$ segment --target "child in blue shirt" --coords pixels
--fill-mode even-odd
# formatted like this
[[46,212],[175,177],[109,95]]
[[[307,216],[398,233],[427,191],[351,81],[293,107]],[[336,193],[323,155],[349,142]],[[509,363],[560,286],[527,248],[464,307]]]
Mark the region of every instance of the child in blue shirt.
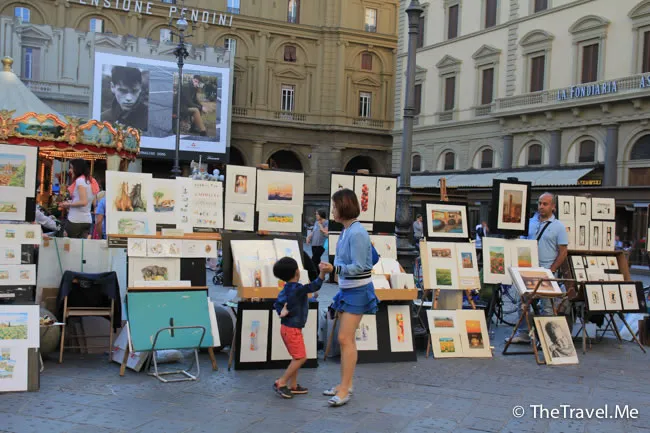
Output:
[[293,398],[293,394],[306,394],[309,390],[297,384],[297,372],[307,359],[306,350],[302,333],[306,323],[309,311],[308,302],[308,294],[316,292],[321,288],[325,275],[333,270],[332,264],[324,263],[319,264],[320,275],[310,284],[303,285],[299,283],[300,275],[300,270],[296,261],[288,256],[277,261],[273,268],[274,275],[279,279],[285,281],[285,285],[274,305],[275,310],[281,316],[281,337],[292,359],[284,374],[274,382],[273,388],[277,394],[284,398]]

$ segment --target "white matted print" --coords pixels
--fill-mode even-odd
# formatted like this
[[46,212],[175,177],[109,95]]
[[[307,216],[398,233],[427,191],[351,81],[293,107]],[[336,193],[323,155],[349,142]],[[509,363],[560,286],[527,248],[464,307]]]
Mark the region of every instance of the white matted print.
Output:
[[255,204],[247,204],[226,202],[225,205],[224,224],[224,228],[228,230],[245,231],[251,232],[254,231],[255,211]]
[[431,341],[434,358],[453,358],[465,356],[461,336],[459,333],[441,333],[437,334],[431,334]]
[[555,278],[552,272],[548,269],[539,267],[535,268],[528,268],[510,267],[509,269],[514,283],[520,294],[532,293],[538,286],[537,293],[542,294],[561,294],[562,292],[557,282],[553,281],[544,281]]
[[570,258],[572,265],[574,269],[585,269],[585,261],[583,256],[575,255],[571,255]]
[[603,236],[602,249],[608,251],[615,251],[615,222],[603,222]]
[[387,309],[388,314],[390,341],[390,346],[391,352],[410,352],[414,350],[412,335],[410,311],[410,305],[388,305]]
[[621,299],[623,310],[632,311],[639,311],[639,305],[637,289],[635,284],[620,284]]
[[[281,319],[275,311],[271,311],[272,318],[271,341],[271,361],[284,360],[288,360],[292,359],[286,348],[281,336]],[[306,324],[302,331],[307,357],[309,359],[315,359],[317,355],[317,310],[309,310]]]
[[594,312],[599,311],[606,311],[605,304],[602,287],[600,284],[586,284],[585,286],[587,302],[588,304],[589,310]]
[[359,221],[371,222],[375,220],[375,211],[377,178],[372,176],[355,176],[355,186],[354,190],[359,202],[361,212],[358,218]]
[[427,232],[425,235],[429,238],[461,238],[468,239],[469,237],[467,222],[466,207],[464,206],[447,204],[440,202],[434,203],[426,203],[425,209],[425,213]]
[[16,243],[5,246],[0,246],[0,265],[19,265],[21,262],[21,244]]
[[290,257],[294,259],[298,264],[300,269],[302,266],[302,252],[299,245],[298,241],[294,239],[273,239],[273,243],[277,260],[283,257]]
[[614,312],[617,311],[621,311],[623,308],[619,286],[615,284],[602,284],[605,306],[606,310]]
[[378,177],[376,185],[376,196],[375,215],[374,220],[380,222],[394,222],[396,215],[397,178]]
[[510,266],[513,266],[521,268],[539,267],[538,248],[537,241],[525,239],[514,239],[516,240],[509,241],[511,258],[510,261]]
[[499,184],[499,195],[497,227],[498,230],[511,230],[524,231],[526,227],[526,223],[527,217],[526,213],[528,200],[528,193],[529,185],[519,184],[514,184],[503,182]]
[[193,183],[191,178],[176,177],[175,181],[177,189],[177,195],[179,202],[177,209],[178,213],[178,222],[175,228],[183,230],[185,233],[189,233],[193,232],[191,217],[191,209],[190,204],[193,194]]
[[147,239],[139,238],[128,238],[127,251],[128,257],[147,257]]
[[480,289],[480,282],[476,250],[474,244],[468,242],[466,243],[456,243],[455,247],[458,269],[459,286],[463,289]]
[[129,260],[128,281],[129,287],[134,287],[135,280],[154,281],[175,281],[180,280],[180,259],[176,258],[141,258],[135,257]]
[[589,225],[590,231],[589,250],[594,251],[598,251],[602,250],[603,240],[603,222],[591,221]]
[[576,226],[575,222],[571,221],[563,221],[567,235],[568,241],[567,249],[571,250],[575,249],[576,245]]
[[363,315],[358,328],[355,333],[355,338],[356,346],[358,351],[378,351],[378,341],[376,317],[375,315]]
[[0,392],[28,391],[28,347],[9,346],[4,344],[0,340]]
[[603,198],[591,197],[591,220],[615,220],[615,199],[611,198]]
[[567,222],[575,222],[575,196],[567,196],[559,195],[557,198],[557,205],[558,219],[562,221],[566,225]]
[[40,323],[39,306],[35,305],[0,305],[0,347],[6,347],[11,346],[15,347],[36,348],[40,348]]
[[217,258],[218,253],[217,246],[217,241],[201,240],[183,240],[182,245],[182,257],[189,258]]
[[396,242],[396,237],[393,235],[370,235],[370,239],[372,244],[375,248],[380,257],[387,258],[397,259]]
[[256,196],[256,181],[257,169],[253,167],[226,165],[226,184],[225,203],[237,203],[254,205]]
[[576,222],[587,222],[591,220],[591,198],[585,197],[578,197],[578,195],[575,199],[575,218]]
[[331,257],[336,255],[336,248],[338,241],[340,237],[340,233],[338,233],[330,232],[328,236],[328,253]]
[[426,259],[422,262],[427,264],[428,274],[429,279],[428,283],[425,281],[427,288],[448,290],[455,289],[460,289],[458,282],[458,265],[457,258],[455,253],[456,249],[454,243],[436,242],[426,242]]
[[492,353],[490,349],[490,341],[484,312],[480,310],[458,310],[458,319],[464,356],[471,357],[492,357]]
[[618,261],[616,256],[607,256],[607,268],[611,270],[619,270],[619,268]]
[[267,357],[268,337],[269,331],[268,327],[270,310],[243,310],[242,315],[241,332],[239,340],[240,354],[240,363],[261,362],[267,362]]
[[283,171],[267,170],[257,170],[257,207],[259,210],[263,206],[276,206],[277,208],[294,207],[298,207],[302,209],[304,198],[304,173]]
[[334,174],[331,175],[330,198],[330,214],[329,219],[334,221],[333,208],[333,204],[331,200],[331,196],[337,191],[341,189],[348,189],[354,191],[354,175]]
[[223,228],[224,221],[223,198],[223,186],[222,182],[203,181],[193,180],[192,191],[192,195],[190,203],[191,211],[191,221],[192,227],[215,229]]
[[0,265],[0,286],[29,285],[36,285],[36,265],[23,265],[17,264],[15,265]]
[[0,187],[0,220],[11,221],[24,221],[26,217],[26,197],[8,187]]
[[431,334],[450,333],[460,333],[460,329],[458,325],[457,310],[427,310],[427,318],[429,327],[429,331]]
[[[21,198],[24,203],[24,197],[35,197],[35,189],[38,148],[34,146],[11,145],[7,144],[0,144],[0,187],[4,192],[8,192],[11,197]],[[4,200],[8,196],[0,193]]]
[[546,363],[550,365],[555,365],[578,364],[578,357],[573,342],[572,337],[565,316],[551,316],[547,317],[534,317],[535,326],[540,337]]
[[513,284],[507,269],[510,265],[510,247],[505,239],[489,237],[483,237],[483,267],[484,273],[483,277],[485,283],[494,284]]
[[106,171],[106,193],[107,219],[115,212],[132,213],[145,213],[153,209],[153,198],[151,190],[152,178],[151,174],[124,172]]
[[587,274],[585,269],[576,269],[575,272],[575,276],[576,280],[581,282],[586,281],[587,281]]
[[178,222],[178,207],[180,204],[178,197],[178,188],[174,179],[156,179],[152,181],[152,186],[150,190],[151,194],[150,199],[153,204],[153,209],[152,218],[155,223],[164,224],[172,224],[176,225]]
[[259,208],[259,223],[258,228],[260,231],[281,232],[293,232],[297,233],[301,232],[302,210],[302,206],[276,205],[261,205]]
[[151,235],[155,234],[156,228],[155,222],[151,221],[148,213],[118,212],[113,212],[109,219],[107,214],[107,233],[111,234],[130,235]]
[[181,257],[182,253],[182,240],[172,239],[149,239],[147,242],[147,257]]
[[585,221],[576,221],[576,236],[575,245],[578,250],[589,250],[589,236],[590,238],[589,229],[589,220]]

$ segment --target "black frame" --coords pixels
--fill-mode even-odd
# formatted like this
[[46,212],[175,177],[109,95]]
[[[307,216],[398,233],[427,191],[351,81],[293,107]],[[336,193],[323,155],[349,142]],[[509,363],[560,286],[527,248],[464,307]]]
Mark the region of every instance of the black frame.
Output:
[[[412,362],[417,361],[416,344],[414,329],[415,322],[411,313],[412,303],[403,301],[384,301],[379,304],[379,308],[376,314],[378,345],[378,351],[358,351],[358,363],[372,363],[395,362]],[[410,352],[392,352],[390,346],[390,333],[388,311],[388,305],[409,305],[409,320],[411,320],[411,337],[413,344],[413,350]]]
[[614,286],[618,287],[621,301],[621,305],[623,305],[622,298],[622,293],[620,287],[622,285],[634,285],[636,289],[637,299],[639,307],[637,310],[628,310],[623,308],[619,310],[591,310],[590,301],[585,286],[585,298],[588,311],[593,314],[636,313],[647,313],[647,307],[643,287],[643,283],[636,281],[629,281],[625,282],[617,281],[615,282],[595,282],[591,283],[603,287],[602,295],[604,300],[604,286]]
[[[532,182],[525,182],[514,179],[494,179],[492,189],[492,206],[489,217],[489,229],[495,234],[500,234],[509,237],[514,237],[523,235],[527,236],[528,234],[530,219],[528,212],[531,195],[532,186]],[[526,191],[526,196],[522,203],[522,216],[525,225],[523,230],[498,229],[498,216],[499,210],[502,204],[500,200],[500,188],[501,184],[518,185],[523,185],[527,186]]]
[[[471,228],[469,227],[468,214],[468,208],[466,203],[441,201],[422,201],[423,217],[423,235],[427,241],[463,243],[469,242],[471,238]],[[428,237],[428,223],[427,206],[428,204],[437,205],[441,205],[458,206],[464,208],[464,222],[467,229],[467,237],[452,237],[438,236]]]
[[[238,304],[235,337],[235,353],[234,366],[235,370],[283,369],[287,367],[291,361],[289,360],[283,360],[271,361],[272,339],[272,314],[277,314],[273,307],[274,301],[252,302],[248,302],[240,301]],[[245,363],[240,362],[241,348],[241,333],[243,310],[270,311],[269,317],[267,341],[267,348],[266,361]],[[302,368],[318,368],[318,353],[315,358],[308,358]],[[318,314],[318,303],[309,303],[309,310],[315,310]],[[316,334],[314,338],[318,339],[318,320],[321,318],[317,318]]]

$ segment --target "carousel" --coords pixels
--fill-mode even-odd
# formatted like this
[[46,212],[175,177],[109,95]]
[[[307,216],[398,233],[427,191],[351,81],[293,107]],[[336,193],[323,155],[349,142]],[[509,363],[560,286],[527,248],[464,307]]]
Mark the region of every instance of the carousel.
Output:
[[0,94],[4,96],[0,100],[0,143],[35,146],[39,148],[39,159],[37,176],[38,203],[47,208],[55,207],[57,202],[64,199],[67,182],[67,161],[78,158],[87,160],[91,168],[91,175],[96,176],[104,174],[95,174],[97,165],[107,166],[107,159],[115,161],[114,170],[126,171],[129,162],[137,157],[140,147],[140,134],[137,129],[95,120],[81,123],[81,119],[59,115],[30,91],[12,70],[13,60],[8,57],[3,57],[0,75]]

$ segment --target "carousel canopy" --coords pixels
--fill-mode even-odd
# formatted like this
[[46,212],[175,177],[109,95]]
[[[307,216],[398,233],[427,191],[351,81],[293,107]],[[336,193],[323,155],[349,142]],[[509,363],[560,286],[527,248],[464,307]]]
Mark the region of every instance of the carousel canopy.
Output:
[[5,110],[14,111],[13,116],[18,117],[30,112],[42,114],[52,114],[60,119],[64,118],[37,97],[20,79],[12,70],[13,59],[4,56],[1,60],[3,66],[0,75],[0,95],[4,95],[0,99],[0,110],[5,109]]

